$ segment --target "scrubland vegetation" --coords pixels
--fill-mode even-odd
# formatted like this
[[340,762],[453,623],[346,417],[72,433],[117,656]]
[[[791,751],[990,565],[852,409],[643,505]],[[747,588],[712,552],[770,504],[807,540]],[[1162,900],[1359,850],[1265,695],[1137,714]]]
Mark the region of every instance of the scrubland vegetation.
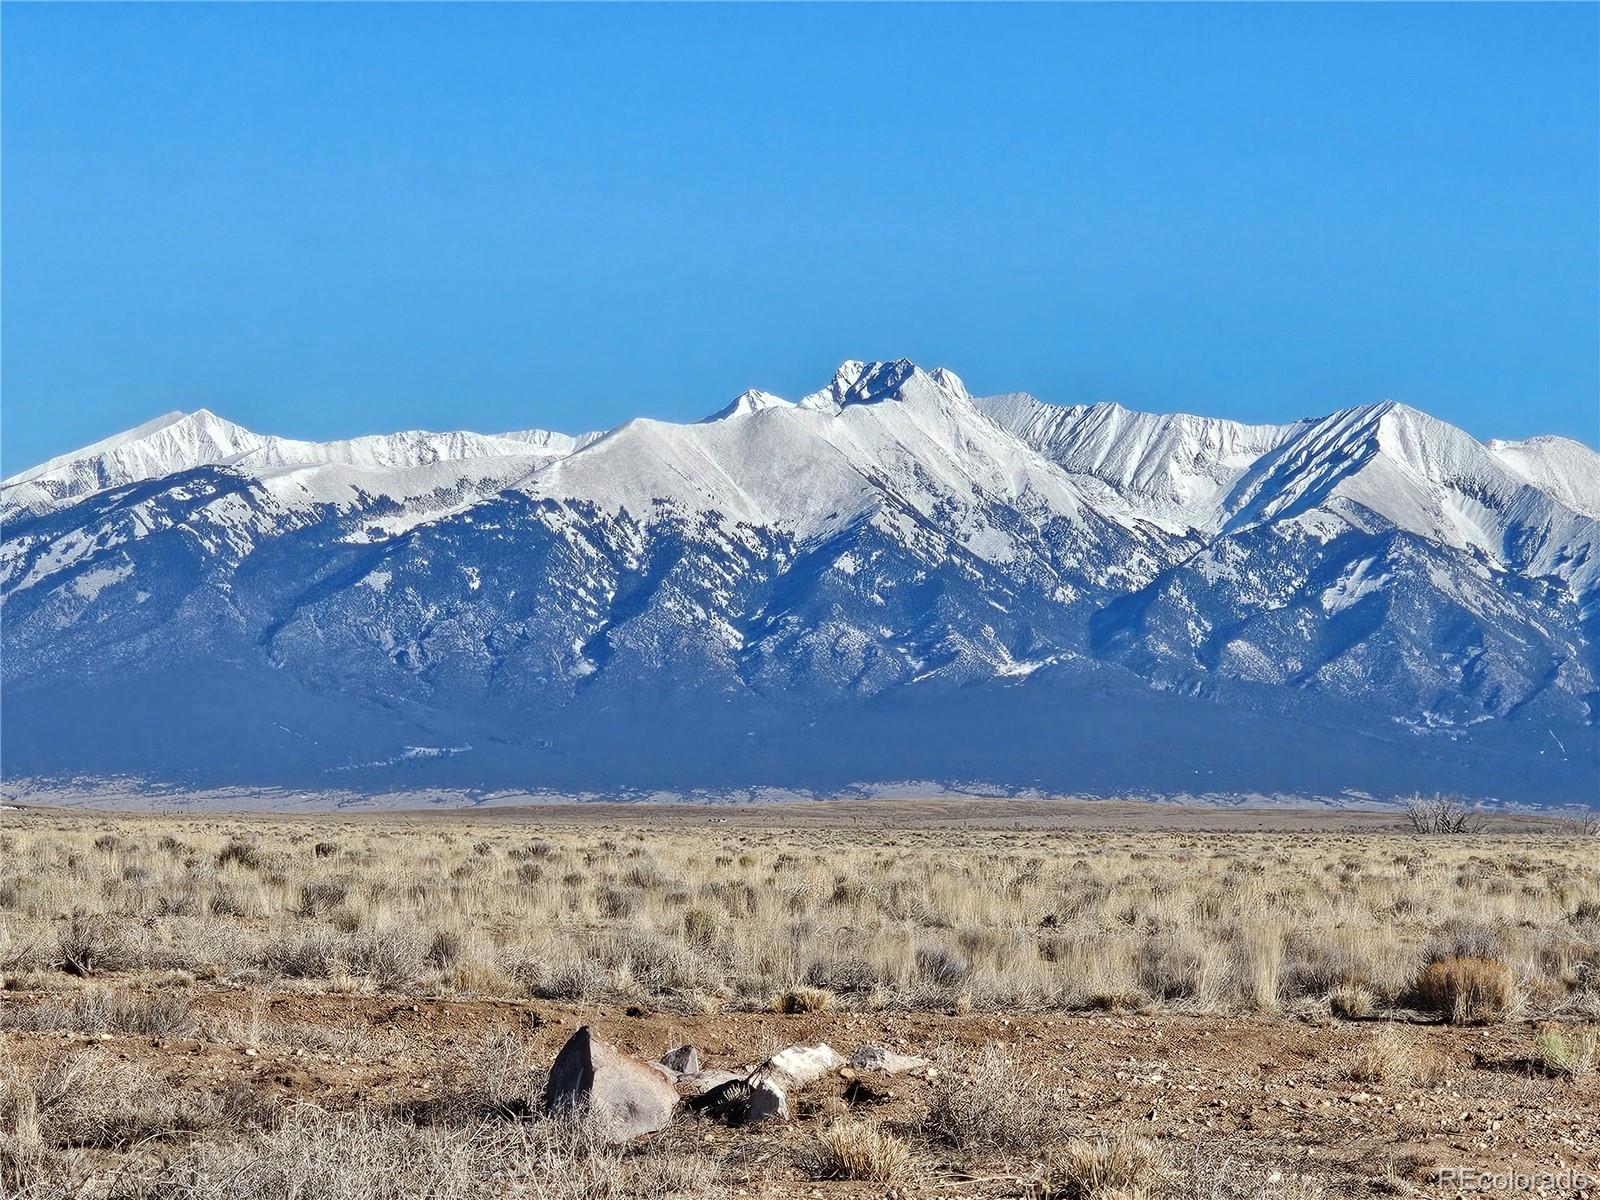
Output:
[[[1124,1107],[1090,1106],[1052,1055],[1068,1052],[1057,1031],[1104,1020],[1133,1031],[1193,1021],[1249,1039],[1291,1023],[1341,1040],[1319,1087],[1448,1093],[1484,1054],[1439,1037],[1506,1037],[1499,1063],[1542,1089],[1592,1089],[1600,1004],[1600,859],[1594,839],[1575,835],[1226,834],[630,827],[517,819],[105,817],[9,813],[0,829],[0,1149],[0,1196],[391,1197],[788,1195],[794,1188],[1048,1197],[1310,1196],[1347,1188],[1289,1169],[1257,1140],[1238,1161],[1209,1157],[1216,1115],[1189,1109],[1187,1135],[1123,1083],[1093,1079]],[[719,1035],[758,1058],[779,1029],[840,1038],[870,1019],[909,1033],[940,1068],[885,1097],[814,1095],[780,1139],[712,1141],[691,1123],[627,1150],[606,1146],[574,1120],[539,1117],[537,1099],[553,1045],[580,1020]]]
[[1190,1011],[1273,1011],[1331,1005],[1356,1016],[1407,1006],[1468,1023],[1512,1016],[1600,1017],[1600,856],[1592,839],[1277,835],[1243,836],[932,832],[880,836],[836,830],[768,832],[536,829],[510,824],[103,821],[38,819],[0,835],[0,970],[17,979],[42,970],[91,977],[127,971],[162,971],[249,983],[308,979],[340,990],[651,1003],[693,1011],[762,1007],[794,994],[848,1008],[1154,1008]]

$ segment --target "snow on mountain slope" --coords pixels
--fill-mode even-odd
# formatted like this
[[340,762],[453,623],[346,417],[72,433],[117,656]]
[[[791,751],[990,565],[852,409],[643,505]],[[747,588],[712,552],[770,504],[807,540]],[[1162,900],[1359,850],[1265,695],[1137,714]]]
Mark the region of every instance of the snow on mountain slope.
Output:
[[1600,453],[1572,440],[1556,436],[1543,436],[1521,441],[1490,440],[1485,446],[1493,455],[1532,485],[1547,492],[1573,510],[1592,518],[1600,518]]
[[[520,470],[571,453],[594,440],[600,434],[573,436],[532,429],[503,435],[413,431],[319,443],[257,434],[202,409],[189,413],[174,412],[123,433],[46,462],[0,483],[0,518],[25,512],[42,512],[98,491],[163,477],[204,466],[227,466],[256,477],[272,477],[284,468],[347,467],[369,472],[365,480],[376,495],[384,491],[374,472],[395,471],[465,460],[512,458],[527,460]],[[331,472],[332,491],[312,485],[302,489],[308,497],[348,490]]]
[[[1091,775],[1137,787],[1165,760],[1191,757],[1239,786],[1349,787],[1350,759],[1331,748],[1364,738],[1363,787],[1430,778],[1551,796],[1600,770],[1600,522],[1585,507],[1594,490],[1593,451],[1554,439],[1486,445],[1403,405],[1373,405],[1279,427],[1041,402],[1024,395],[972,398],[959,376],[899,361],[844,363],[829,384],[794,404],[754,390],[699,424],[634,420],[601,435],[406,433],[320,444],[258,435],[204,413],[170,415],[7,480],[0,501],[0,629],[9,770],[75,770],[75,755],[139,774],[183,769],[327,781],[362,762],[401,761],[405,745],[467,747],[428,768],[476,781],[492,768],[511,781],[620,779],[671,787],[702,776],[713,728],[726,773],[808,787],[834,768],[885,778],[932,772],[1060,789]],[[231,710],[222,740],[152,738],[126,700],[140,688],[159,690],[174,725],[199,729]],[[1276,754],[1258,734],[1266,720],[1294,719],[1318,753]],[[1142,721],[1181,711],[1185,721],[1131,754]],[[49,735],[70,712],[96,724],[92,744]],[[1212,726],[1234,729],[1224,756],[1204,736]]]
[[265,446],[269,441],[202,408],[192,413],[173,412],[72,453],[54,458],[0,483],[0,512],[46,508],[98,491],[228,460]]
[[983,418],[952,372],[934,376],[901,359],[879,364],[846,363],[820,401],[750,410],[739,419],[684,425],[644,420],[631,421],[584,450],[532,476],[523,486],[531,494],[556,502],[580,501],[608,511],[715,514],[753,528],[776,529],[801,542],[832,536],[860,519],[870,519],[902,539],[927,543],[934,528],[967,553],[992,563],[1019,563],[1034,557],[1045,526],[1075,531],[1083,552],[1071,563],[1056,553],[1051,567],[1097,580],[1149,578],[1157,567],[1163,538],[1119,505],[1092,507],[1060,469]]
[[1230,490],[1261,457],[1291,436],[1298,426],[1254,425],[1184,414],[1152,414],[1131,411],[1113,403],[1067,407],[1044,403],[1023,392],[981,398],[976,403],[984,413],[1080,480],[1092,480],[1135,506],[1141,515],[1172,530],[1216,530],[1225,518],[1224,502]]
[[750,389],[742,393],[726,406],[702,420],[703,424],[746,415],[772,408],[791,407],[793,403],[773,394],[757,389]]
[[1600,525],[1514,472],[1486,447],[1458,429],[1407,406],[1387,402],[1348,410],[1296,427],[1292,436],[1264,457],[1230,501],[1229,529],[1294,518],[1316,524],[1328,514],[1370,532],[1388,525],[1479,557],[1508,571],[1561,578],[1577,597],[1589,594],[1600,579]]

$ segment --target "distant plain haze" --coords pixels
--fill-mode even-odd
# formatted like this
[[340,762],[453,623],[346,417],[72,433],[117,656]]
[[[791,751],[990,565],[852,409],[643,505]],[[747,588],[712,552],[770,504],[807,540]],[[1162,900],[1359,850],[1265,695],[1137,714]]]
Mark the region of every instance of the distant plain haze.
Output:
[[1485,438],[1558,433],[1595,445],[1600,417],[1600,46],[1595,5],[1247,6],[5,6],[3,12],[3,473],[8,474],[171,409],[205,406],[262,432],[319,439],[398,429],[602,429],[634,415],[695,420],[752,386],[794,398],[823,384],[840,358],[910,358],[959,370],[975,393],[1026,389],[1059,404],[1114,399],[1132,407],[1276,422],[1388,397],[1422,408]]

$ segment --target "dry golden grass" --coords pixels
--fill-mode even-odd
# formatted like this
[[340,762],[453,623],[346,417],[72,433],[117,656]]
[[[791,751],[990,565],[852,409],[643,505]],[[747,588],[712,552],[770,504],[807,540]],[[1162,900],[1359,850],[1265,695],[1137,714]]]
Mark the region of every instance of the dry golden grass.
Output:
[[1359,1082],[1406,1086],[1430,1086],[1437,1082],[1443,1073],[1445,1066],[1436,1053],[1411,1033],[1387,1022],[1378,1028],[1361,1043],[1352,1057],[1349,1072],[1351,1078]]
[[[1126,1024],[1312,1030],[1339,1043],[1316,1061],[1349,1092],[1343,1049],[1354,1047],[1349,1074],[1369,1089],[1443,1097],[1469,1067],[1461,1038],[1503,1048],[1497,1078],[1576,1094],[1595,1054],[1590,1022],[1600,1016],[1600,875],[1590,839],[1533,834],[1417,837],[1389,834],[608,826],[513,817],[130,817],[35,812],[0,814],[0,976],[22,1003],[0,988],[0,1040],[29,1054],[0,1071],[0,1198],[147,1197],[570,1196],[787,1195],[856,1180],[943,1195],[967,1177],[1005,1181],[984,1194],[1092,1197],[1318,1195],[1314,1182],[1266,1182],[1259,1164],[1188,1162],[1186,1141],[1226,1110],[1195,1107],[1184,1133],[1116,1132],[1099,1099],[1168,1082],[1117,1064],[1071,1076],[1031,1053],[1071,1023],[1074,1043]],[[905,1049],[937,1059],[938,1070],[883,1107],[845,1111],[843,1096],[797,1099],[795,1125],[756,1152],[751,1131],[709,1145],[701,1127],[621,1152],[532,1110],[557,1039],[554,1014],[638,1006],[653,1020],[842,1031],[873,1022],[947,1029],[939,1013],[968,1013],[988,1032],[953,1045],[943,1034]],[[378,1021],[343,1020],[358,1004],[386,1014],[425,1011],[436,1008],[508,1010],[476,1000],[548,999],[538,1055],[525,1037],[466,1029],[423,1089],[316,1110],[270,1086],[298,1055],[353,1063],[349,1086],[386,1062],[430,1063],[442,1044]],[[241,1091],[186,1083],[191,1051],[207,1063],[275,1063]],[[1457,1023],[1520,1016],[1555,1022],[1528,1045],[1530,1030],[1465,1031],[1387,1019],[1408,1007]],[[721,1049],[730,1066],[776,1049],[764,1041]],[[1011,1037],[1017,1011],[1032,1010],[1034,1041]],[[1169,1042],[1163,1072],[1192,1067]],[[1120,1014],[1066,1018],[1057,1009]]]
[[1048,1148],[1039,1175],[1029,1191],[1030,1200],[1150,1200],[1164,1193],[1164,1186],[1174,1174],[1162,1151],[1151,1141],[1120,1130],[1116,1135],[1091,1138],[1074,1137],[1058,1147]]
[[884,1130],[873,1122],[841,1118],[833,1122],[818,1132],[813,1144],[804,1156],[806,1169],[814,1178],[896,1183],[911,1173],[913,1159],[910,1147],[904,1140]]
[[505,820],[182,818],[19,814],[0,827],[0,973],[13,979],[60,971],[93,979],[154,970],[246,983],[286,978],[342,990],[607,1001],[644,999],[693,1012],[769,1005],[973,1009],[1036,1007],[1266,1012],[1318,1005],[1351,1017],[1416,1002],[1453,1021],[1499,1020],[1521,1005],[1531,1017],[1600,1017],[1600,875],[1589,839],[1526,835],[1422,838],[1382,834],[1233,834],[1061,832],[604,829]]
[[1428,964],[1419,975],[1413,992],[1418,1009],[1439,1015],[1455,1024],[1493,1023],[1507,1017],[1518,1004],[1518,991],[1515,978],[1507,965],[1498,959],[1481,956],[1454,955]]

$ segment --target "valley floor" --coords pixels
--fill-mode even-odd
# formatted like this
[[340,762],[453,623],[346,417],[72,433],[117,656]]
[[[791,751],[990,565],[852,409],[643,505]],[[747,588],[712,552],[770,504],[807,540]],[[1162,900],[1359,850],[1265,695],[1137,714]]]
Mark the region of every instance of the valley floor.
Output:
[[[1039,812],[1000,807],[976,824],[971,811],[780,814],[728,826],[725,814],[685,809],[669,824],[642,812],[281,818],[133,816],[34,810],[0,816],[0,1197],[305,1197],[1016,1196],[1035,1200],[1477,1194],[1497,1175],[1501,1194],[1594,1195],[1600,1181],[1600,1086],[1593,1065],[1600,1004],[1600,862],[1592,841],[1555,829],[1429,839],[1373,826],[1365,816],[1252,829],[1240,813],[1175,817],[1167,829],[1109,826],[1098,815],[1027,830]],[[831,1072],[790,1094],[791,1121],[730,1127],[681,1106],[667,1129],[618,1148],[538,1111],[546,1069],[580,1025],[648,1061],[689,1042],[707,1067],[740,1072],[788,1045],[826,1042],[846,1057],[868,1044],[929,1060],[901,1074]]]

